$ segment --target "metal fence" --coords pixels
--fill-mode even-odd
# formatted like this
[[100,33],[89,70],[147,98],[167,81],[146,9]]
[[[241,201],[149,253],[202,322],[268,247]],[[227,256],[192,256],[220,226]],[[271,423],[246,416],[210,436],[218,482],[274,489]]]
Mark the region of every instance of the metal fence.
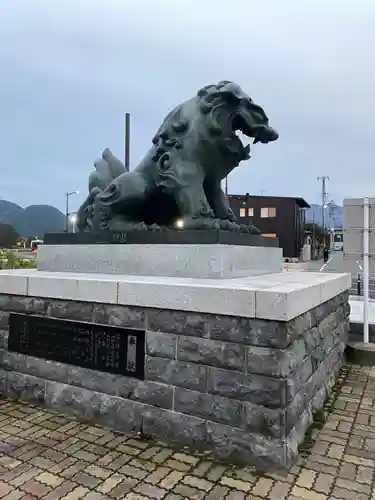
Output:
[[[351,295],[363,296],[363,273],[360,272],[356,274],[358,275],[352,275],[352,280],[350,292]],[[375,275],[370,275],[369,280],[369,298],[371,299],[375,299]]]

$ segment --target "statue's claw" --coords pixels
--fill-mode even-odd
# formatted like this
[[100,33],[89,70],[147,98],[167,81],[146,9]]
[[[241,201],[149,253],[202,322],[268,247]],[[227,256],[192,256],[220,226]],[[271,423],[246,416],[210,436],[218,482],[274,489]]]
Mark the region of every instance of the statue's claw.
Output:
[[229,220],[221,220],[219,221],[220,229],[235,232],[239,232],[241,229],[239,225]]
[[193,217],[189,218],[184,218],[184,229],[189,230],[205,230],[220,229],[220,220],[208,217]]
[[251,225],[247,225],[241,224],[240,227],[240,231],[243,233],[245,233],[257,235],[261,235],[262,234],[255,226]]
[[141,223],[135,223],[133,226],[133,230],[140,231],[147,231],[147,227],[145,223],[143,222],[139,222]]

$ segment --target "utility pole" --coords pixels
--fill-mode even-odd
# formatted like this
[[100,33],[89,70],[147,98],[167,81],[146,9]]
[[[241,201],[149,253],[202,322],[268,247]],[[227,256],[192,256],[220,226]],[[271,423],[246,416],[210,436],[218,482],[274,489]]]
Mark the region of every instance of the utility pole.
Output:
[[322,212],[322,226],[324,230],[326,225],[325,222],[325,209],[327,201],[327,196],[326,183],[329,179],[329,176],[320,176],[316,178],[318,179],[317,180],[322,182],[321,200],[322,202],[321,208]]
[[315,240],[315,214],[313,211],[312,220],[312,246],[311,244],[312,252],[312,260],[315,260],[316,247],[317,247]]
[[129,172],[130,164],[130,113],[126,113],[125,116],[125,168],[128,173]]

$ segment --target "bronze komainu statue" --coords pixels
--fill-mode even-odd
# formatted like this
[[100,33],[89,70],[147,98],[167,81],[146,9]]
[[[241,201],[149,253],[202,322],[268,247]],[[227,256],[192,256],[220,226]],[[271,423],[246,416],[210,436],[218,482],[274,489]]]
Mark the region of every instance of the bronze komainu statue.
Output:
[[228,200],[221,187],[221,182],[241,161],[249,158],[250,146],[244,147],[236,132],[240,131],[248,137],[254,138],[254,142],[268,143],[278,138],[277,132],[269,126],[269,122],[264,110],[245,94],[239,86],[229,81],[223,81],[215,85],[210,85],[203,88],[191,99],[181,104],[168,114],[152,141],[152,147],[138,166],[132,172],[127,172],[123,164],[106,148],[101,159],[94,164],[96,170],[90,174],[88,197],[78,212],[78,227],[80,231],[127,231],[133,229],[175,227],[177,221],[186,229],[220,229],[236,231],[258,232],[254,227],[238,225],[235,217],[229,206]]

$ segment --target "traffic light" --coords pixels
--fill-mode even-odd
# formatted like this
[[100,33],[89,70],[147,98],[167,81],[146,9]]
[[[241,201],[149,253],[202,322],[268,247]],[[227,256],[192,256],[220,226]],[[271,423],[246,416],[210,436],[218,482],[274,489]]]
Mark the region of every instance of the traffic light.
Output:
[[249,193],[245,193],[247,194],[245,195],[246,199],[242,201],[241,205],[244,206],[248,205],[247,204],[248,199],[249,195]]

